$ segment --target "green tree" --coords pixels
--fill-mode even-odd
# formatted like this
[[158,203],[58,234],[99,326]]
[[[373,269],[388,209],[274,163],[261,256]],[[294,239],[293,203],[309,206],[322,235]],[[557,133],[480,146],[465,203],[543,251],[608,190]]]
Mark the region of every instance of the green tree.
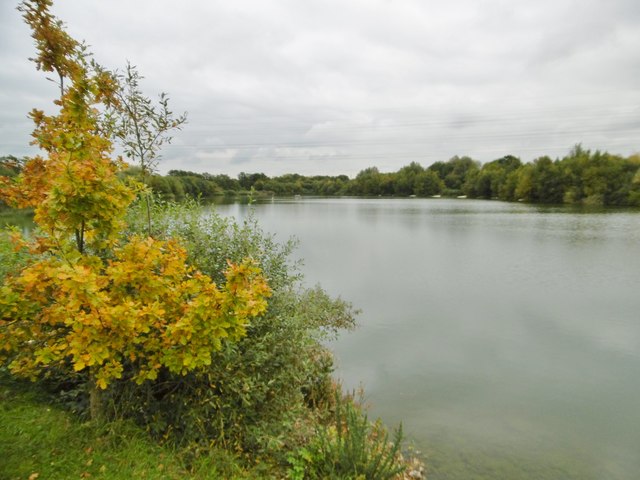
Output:
[[630,195],[634,176],[639,166],[630,159],[625,159],[619,156],[600,151],[592,152],[583,149],[578,145],[558,163],[566,179],[566,189],[564,197],[565,203],[584,203],[594,205],[626,205],[630,203]]
[[425,170],[416,175],[414,182],[414,194],[421,196],[428,196],[437,195],[441,193],[444,187],[444,183],[433,170]]
[[534,197],[533,170],[533,166],[528,163],[521,168],[514,172],[515,178],[509,179],[515,184],[514,195],[515,200],[528,202],[533,201]]
[[436,172],[440,178],[444,181],[445,189],[445,193],[451,195],[456,195],[462,193],[464,187],[467,182],[469,177],[475,174],[479,168],[479,163],[466,156],[461,157],[455,156],[446,162],[434,162],[428,169]]
[[376,167],[370,167],[359,172],[354,181],[351,188],[351,193],[357,195],[378,195],[382,194],[381,186],[382,182],[382,175]]
[[558,164],[546,156],[534,160],[531,175],[532,188],[530,194],[530,201],[537,203],[545,203],[558,204],[563,203],[564,196],[565,182]]
[[424,172],[424,168],[417,162],[412,162],[408,165],[403,167],[395,174],[394,193],[403,196],[407,196],[415,194],[417,177]]
[[450,173],[453,169],[453,164],[441,161],[437,161],[430,165],[427,170],[435,172],[442,181]]
[[[238,176],[238,181],[241,188],[247,191],[251,190],[251,189],[258,180],[268,180],[268,177],[263,173],[257,173],[249,174],[242,171]],[[294,178],[294,181],[298,179],[299,178]]]
[[499,197],[502,188],[506,181],[509,174],[521,166],[520,160],[516,157],[509,155],[483,165],[480,170],[475,172],[475,174],[467,177],[465,188],[467,195],[474,197],[487,198]]
[[[111,102],[107,111],[106,120],[115,137],[122,145],[125,155],[140,167],[143,183],[150,184],[151,176],[155,173],[160,157],[160,150],[164,144],[171,143],[173,130],[180,129],[186,123],[187,117],[186,112],[176,117],[169,108],[169,96],[164,92],[160,93],[157,105],[142,93],[140,83],[143,78],[134,66],[128,63],[124,73],[115,76],[118,82],[118,87],[114,90],[116,102]],[[150,203],[152,197],[148,194],[144,197],[147,208],[148,234],[151,235]]]
[[523,167],[522,166],[512,171],[506,176],[504,181],[501,185],[498,192],[498,196],[500,200],[509,201],[516,201],[519,197],[516,196],[516,189],[518,185],[519,178],[520,172]]

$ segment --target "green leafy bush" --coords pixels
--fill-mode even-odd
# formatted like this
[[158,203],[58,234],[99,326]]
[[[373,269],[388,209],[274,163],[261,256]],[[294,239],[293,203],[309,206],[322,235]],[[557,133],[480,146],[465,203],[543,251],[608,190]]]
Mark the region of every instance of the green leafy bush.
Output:
[[[201,208],[195,201],[180,204],[155,202],[151,214],[153,235],[157,238],[179,237],[187,250],[189,263],[218,282],[224,281],[220,274],[229,261],[250,257],[260,266],[272,290],[267,312],[252,321],[244,338],[236,342],[226,344],[222,350],[213,353],[211,366],[183,376],[175,376],[162,371],[157,380],[137,386],[125,381],[112,386],[111,402],[114,415],[135,418],[156,435],[183,444],[218,444],[240,453],[284,458],[284,452],[296,448],[306,441],[305,436],[313,430],[313,408],[332,398],[334,388],[331,379],[334,361],[322,342],[344,328],[352,328],[354,311],[348,303],[331,297],[319,287],[303,289],[298,265],[290,259],[296,242],[279,243],[262,231],[253,217],[240,224]],[[130,216],[128,234],[133,235],[146,230],[146,217],[134,209]]]

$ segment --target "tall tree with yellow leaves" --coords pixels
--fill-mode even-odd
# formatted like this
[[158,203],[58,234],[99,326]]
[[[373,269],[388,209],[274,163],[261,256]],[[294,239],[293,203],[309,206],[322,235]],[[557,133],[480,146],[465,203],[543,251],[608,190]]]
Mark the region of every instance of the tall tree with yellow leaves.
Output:
[[217,286],[210,278],[187,265],[185,250],[176,239],[162,241],[144,237],[123,238],[124,213],[136,194],[137,186],[124,183],[118,175],[125,163],[112,158],[112,144],[101,128],[99,108],[118,102],[118,84],[113,76],[91,60],[84,46],[67,35],[63,24],[50,13],[51,0],[24,0],[19,7],[27,24],[32,28],[38,54],[34,59],[38,69],[57,73],[61,97],[54,102],[60,109],[54,116],[35,109],[30,114],[35,124],[34,141],[45,153],[28,161],[19,177],[1,179],[0,198],[16,207],[33,207],[40,233],[28,241],[14,234],[16,247],[30,250],[32,256],[25,268],[6,279],[0,290],[0,360],[8,364],[12,373],[34,379],[54,368],[68,373],[87,371],[92,417],[101,416],[101,391],[124,376],[139,383],[156,378],[161,370],[180,376],[211,364],[211,353],[221,348],[224,342],[241,338],[250,319],[265,311],[270,290],[259,268],[249,259],[227,268],[224,285]]

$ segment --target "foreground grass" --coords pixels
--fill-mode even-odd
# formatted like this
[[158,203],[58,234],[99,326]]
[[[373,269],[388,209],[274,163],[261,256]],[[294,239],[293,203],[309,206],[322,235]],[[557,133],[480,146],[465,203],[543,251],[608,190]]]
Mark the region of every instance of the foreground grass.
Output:
[[89,478],[105,480],[154,479],[197,479],[258,478],[264,477],[257,472],[246,472],[222,452],[189,463],[187,455],[155,444],[143,431],[127,422],[118,422],[99,425],[92,422],[82,422],[49,401],[46,396],[34,389],[17,384],[2,382],[0,386],[0,480],[71,479]]

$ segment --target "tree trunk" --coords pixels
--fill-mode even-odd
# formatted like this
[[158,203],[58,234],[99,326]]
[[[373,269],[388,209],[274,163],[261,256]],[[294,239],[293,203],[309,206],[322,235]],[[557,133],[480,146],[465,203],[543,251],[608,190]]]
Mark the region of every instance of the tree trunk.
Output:
[[104,414],[102,402],[102,390],[94,383],[92,383],[89,393],[89,404],[90,414],[91,420],[99,420],[103,418]]
[[152,237],[151,213],[150,199],[151,198],[149,198],[151,194],[147,193],[145,197],[146,205],[147,220],[148,230],[148,237]]

